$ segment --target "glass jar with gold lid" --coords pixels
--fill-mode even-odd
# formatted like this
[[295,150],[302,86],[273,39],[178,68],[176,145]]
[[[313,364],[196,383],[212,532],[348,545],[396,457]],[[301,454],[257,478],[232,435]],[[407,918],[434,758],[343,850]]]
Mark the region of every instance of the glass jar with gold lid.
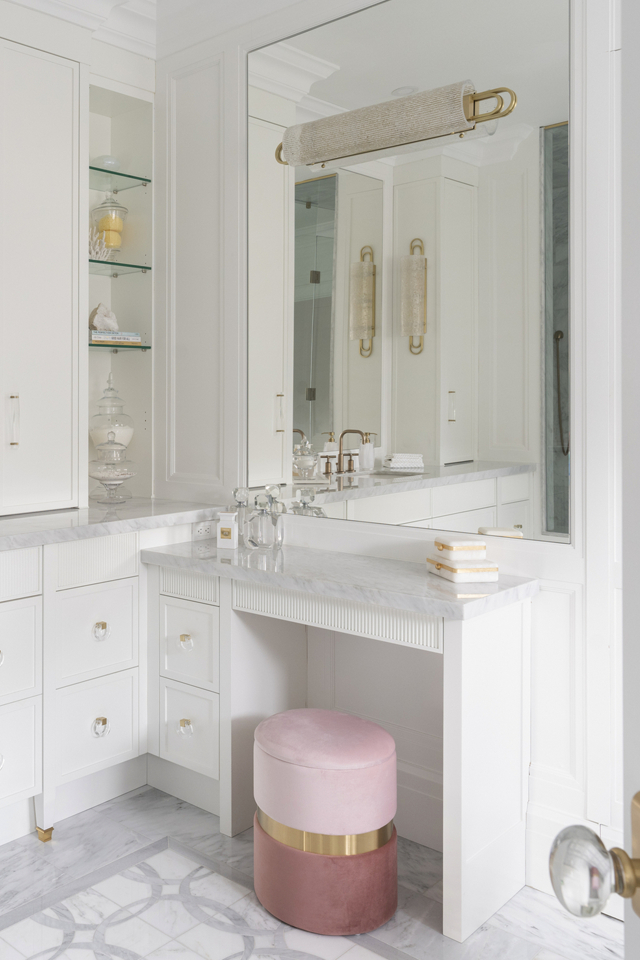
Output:
[[111,193],[101,204],[92,209],[91,214],[92,225],[97,229],[100,239],[103,239],[108,250],[119,250],[121,246],[123,229],[128,213],[128,209],[117,201]]

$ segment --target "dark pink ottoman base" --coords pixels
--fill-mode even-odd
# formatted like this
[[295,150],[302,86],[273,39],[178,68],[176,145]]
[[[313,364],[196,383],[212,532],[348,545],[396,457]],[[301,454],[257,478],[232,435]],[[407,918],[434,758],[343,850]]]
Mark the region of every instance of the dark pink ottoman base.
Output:
[[356,855],[334,857],[300,851],[274,840],[263,831],[255,816],[254,821],[254,881],[256,895],[263,906],[275,917],[290,925],[316,934],[342,936],[370,932],[390,920],[397,908],[397,834],[394,828],[392,837],[384,846],[374,851]]

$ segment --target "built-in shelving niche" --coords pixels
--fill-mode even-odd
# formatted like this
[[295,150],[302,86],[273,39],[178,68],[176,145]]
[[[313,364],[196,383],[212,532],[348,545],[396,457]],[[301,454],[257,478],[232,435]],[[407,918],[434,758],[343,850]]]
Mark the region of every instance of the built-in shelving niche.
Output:
[[[143,344],[89,345],[89,418],[97,412],[96,402],[101,397],[110,371],[125,403],[125,411],[135,419],[135,430],[128,453],[137,466],[138,475],[127,484],[134,496],[151,497],[151,457],[152,343],[152,156],[153,110],[151,102],[121,94],[93,84],[90,89],[89,209],[104,201],[108,191],[113,191],[118,201],[128,208],[128,216],[124,226],[122,247],[110,261],[89,261],[89,312],[102,301],[116,314],[121,330],[140,332]],[[111,155],[120,159],[121,167],[116,174],[90,162],[103,155]],[[95,458],[95,450],[89,442],[89,459]],[[96,486],[94,481],[89,481],[89,492]]]

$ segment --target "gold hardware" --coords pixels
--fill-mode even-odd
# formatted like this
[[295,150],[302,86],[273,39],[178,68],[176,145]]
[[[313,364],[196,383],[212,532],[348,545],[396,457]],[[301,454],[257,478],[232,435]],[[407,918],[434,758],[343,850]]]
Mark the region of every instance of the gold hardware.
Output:
[[340,434],[339,443],[339,449],[337,467],[337,473],[344,473],[344,464],[343,441],[344,436],[351,433],[358,434],[364,443],[364,435],[362,431],[355,429],[346,429]]
[[467,545],[455,546],[451,546],[435,541],[434,544],[440,552],[444,549],[452,551],[463,550],[482,550],[486,549],[486,546],[482,544]]
[[438,570],[443,569],[455,573],[475,573],[498,572],[498,566],[479,568],[454,568],[430,558],[427,558],[427,562],[435,566]]
[[[508,116],[515,108],[517,104],[517,96],[512,89],[504,87],[468,94],[463,97],[463,107],[466,118],[469,122],[479,123]],[[477,112],[476,105],[484,101],[496,99],[497,103],[493,110],[484,113]],[[502,93],[508,93],[510,97],[510,104],[505,108]]]
[[94,722],[97,724],[104,726],[108,722],[106,717],[98,717]]
[[307,439],[305,434],[301,429],[297,428],[293,428],[292,433],[299,433],[303,442]]
[[328,835],[309,832],[289,827],[271,818],[258,808],[257,817],[259,825],[267,835],[281,843],[301,851],[331,856],[350,856],[376,850],[383,846],[392,838],[394,831],[393,821],[378,829],[361,834],[343,835]]
[[43,842],[47,842],[51,840],[52,834],[54,828],[43,829],[36,827],[38,835],[38,839]]
[[192,643],[192,638],[190,634],[181,634],[179,640],[179,642],[183,645],[187,643]]
[[104,621],[99,621],[101,622],[96,622],[95,627],[102,630],[106,630],[107,628],[107,623]]
[[190,726],[191,724],[191,720],[189,719],[181,719],[180,721],[180,725],[181,727]]
[[[364,347],[364,340],[359,340],[359,349],[360,355],[364,358],[368,358],[372,355],[373,343],[373,337],[375,337],[375,312],[376,304],[375,300],[376,286],[376,266],[374,263],[373,270],[372,312],[372,323],[371,336],[368,341],[368,347]],[[365,245],[360,252],[360,262],[366,262],[365,257],[370,255],[370,262],[373,263],[374,254],[373,249],[370,245]]]
[[335,431],[330,431],[328,432],[324,432],[320,435],[328,435],[329,437],[329,442],[333,443],[334,441],[335,443]]
[[277,162],[283,165],[288,165],[288,162],[282,158],[282,152],[283,146],[282,141],[277,147],[275,151],[275,158]]

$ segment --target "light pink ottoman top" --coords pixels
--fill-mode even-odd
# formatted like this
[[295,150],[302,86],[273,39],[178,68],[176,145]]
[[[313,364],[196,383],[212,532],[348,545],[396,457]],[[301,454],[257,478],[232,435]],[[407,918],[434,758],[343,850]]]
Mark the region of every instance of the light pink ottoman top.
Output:
[[316,709],[296,709],[272,716],[259,724],[255,732],[254,761],[254,794],[257,805],[269,816],[285,825],[310,832],[341,835],[367,832],[383,826],[392,820],[396,812],[396,757],[394,740],[386,731],[373,722],[335,711]]

